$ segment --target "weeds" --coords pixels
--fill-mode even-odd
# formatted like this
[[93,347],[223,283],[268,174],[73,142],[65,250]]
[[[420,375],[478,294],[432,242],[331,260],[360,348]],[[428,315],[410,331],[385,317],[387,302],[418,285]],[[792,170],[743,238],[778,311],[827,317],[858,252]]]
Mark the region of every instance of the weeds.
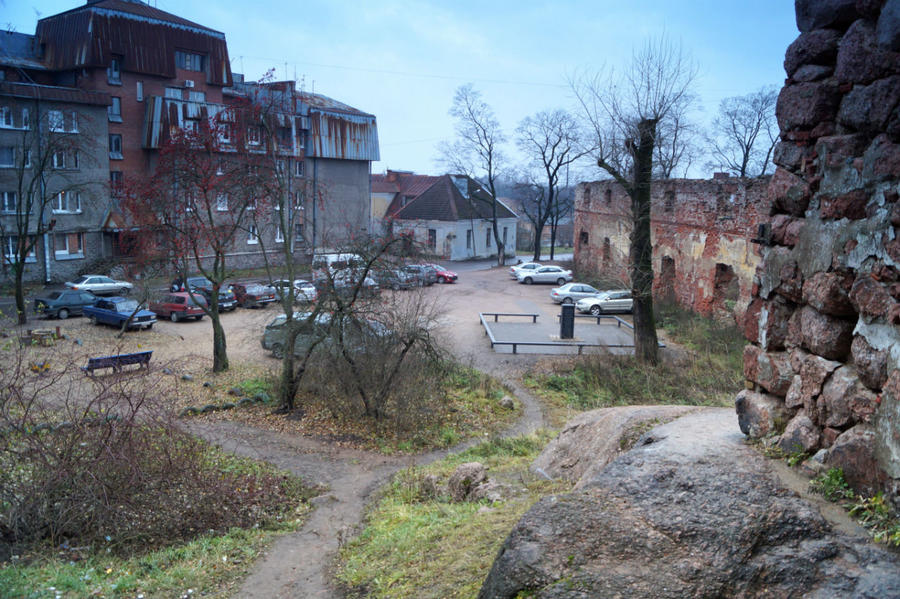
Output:
[[810,487],[812,491],[821,494],[829,501],[842,504],[857,521],[869,531],[875,541],[900,548],[900,519],[880,492],[872,497],[865,497],[854,493],[846,482],[842,469],[832,468],[816,477],[810,481]]

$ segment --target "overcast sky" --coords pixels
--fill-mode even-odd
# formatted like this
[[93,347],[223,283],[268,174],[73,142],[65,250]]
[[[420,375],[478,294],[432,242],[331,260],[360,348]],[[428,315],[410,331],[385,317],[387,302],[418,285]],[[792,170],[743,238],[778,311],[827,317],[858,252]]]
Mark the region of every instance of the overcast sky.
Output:
[[[302,79],[305,89],[329,96],[377,116],[382,161],[373,164],[373,173],[389,168],[433,174],[444,172],[436,162],[438,141],[453,137],[452,122],[447,114],[455,88],[470,81],[481,91],[510,137],[521,119],[544,109],[574,107],[565,79],[573,72],[626,64],[633,50],[647,38],[664,32],[690,52],[701,70],[696,89],[705,112],[698,118],[710,120],[721,99],[754,91],[764,85],[781,86],[785,77],[782,64],[786,47],[796,36],[793,2],[786,0],[728,0],[532,1],[456,0],[425,2],[395,0],[310,2],[306,1],[150,0],[151,5],[225,33],[233,69],[254,80],[273,67],[278,78]],[[0,0],[5,27],[33,35],[37,19],[79,6],[84,0]]]

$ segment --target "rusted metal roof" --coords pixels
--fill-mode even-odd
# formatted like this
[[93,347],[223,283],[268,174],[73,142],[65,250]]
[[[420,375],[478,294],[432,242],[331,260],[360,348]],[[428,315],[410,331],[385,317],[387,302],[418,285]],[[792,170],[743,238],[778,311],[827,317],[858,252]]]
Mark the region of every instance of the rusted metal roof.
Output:
[[310,107],[309,116],[309,140],[308,155],[314,157],[351,160],[375,161],[380,160],[376,118],[372,115],[360,114],[352,114],[341,111],[324,110]]
[[206,82],[215,85],[231,85],[230,63],[224,34],[141,3],[122,0],[100,0],[38,21],[36,37],[44,47],[44,61],[50,69],[59,70],[87,67],[107,67],[113,55],[122,56],[122,70],[130,72],[174,78],[176,74],[175,49],[206,55]]
[[102,106],[110,106],[110,98],[109,93],[89,91],[73,88],[13,82],[0,82],[0,96],[30,99],[37,99],[45,101],[54,101]]
[[214,119],[219,113],[228,109],[226,105],[210,103],[202,103],[179,100],[158,96],[151,96],[146,99],[145,117],[143,127],[142,146],[146,149],[160,149],[169,138],[170,127],[184,128],[189,120],[205,120]]

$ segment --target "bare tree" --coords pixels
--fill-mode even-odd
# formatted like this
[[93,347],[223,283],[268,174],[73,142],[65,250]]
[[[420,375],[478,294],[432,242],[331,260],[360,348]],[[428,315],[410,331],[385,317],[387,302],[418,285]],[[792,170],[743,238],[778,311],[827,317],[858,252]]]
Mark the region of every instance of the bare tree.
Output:
[[556,215],[555,224],[563,214],[558,203],[559,184],[561,176],[567,167],[594,151],[593,145],[583,143],[583,136],[577,119],[568,112],[561,110],[540,112],[523,120],[517,130],[517,145],[528,158],[533,168],[541,173],[540,177],[544,192],[534,196],[533,209],[533,218],[529,216],[535,226],[534,261],[539,260],[541,255],[541,239],[543,228],[552,215]]
[[3,213],[0,223],[0,238],[3,242],[2,263],[4,272],[7,268],[12,270],[18,324],[25,324],[27,320],[24,290],[24,276],[26,264],[35,260],[39,241],[54,229],[56,221],[48,216],[52,204],[75,196],[89,185],[81,181],[77,170],[73,170],[70,165],[87,160],[86,152],[79,152],[82,146],[78,136],[67,132],[77,126],[65,119],[75,118],[74,114],[42,109],[40,102],[35,101],[30,124],[27,119],[27,107],[20,113],[23,120],[15,125],[20,131],[20,142],[10,148],[13,155],[4,157],[12,162],[15,191],[3,195],[0,209]]
[[677,109],[690,96],[690,88],[696,76],[696,67],[680,46],[663,36],[647,42],[641,50],[634,53],[629,67],[621,72],[610,71],[572,81],[572,87],[586,120],[594,133],[596,164],[621,185],[631,199],[632,227],[629,260],[634,307],[635,357],[642,362],[655,364],[658,360],[658,345],[653,308],[652,287],[653,280],[650,205],[654,152],[660,131],[670,124]]
[[771,157],[778,139],[779,129],[775,116],[777,93],[775,87],[764,87],[754,92],[743,96],[725,98],[720,104],[718,113],[713,122],[712,136],[710,141],[713,151],[713,159],[709,164],[714,168],[723,168],[741,177],[765,175],[772,166]]
[[503,265],[505,257],[505,245],[501,237],[498,225],[496,182],[505,160],[502,150],[506,137],[490,106],[483,100],[480,92],[474,89],[472,83],[457,88],[449,114],[455,121],[456,139],[452,142],[444,142],[439,146],[440,161],[455,172],[467,175],[484,183],[492,198],[491,213],[492,230],[498,251],[498,264]]
[[683,99],[672,111],[671,116],[658,124],[655,151],[654,177],[662,179],[669,179],[680,175],[684,176],[697,159],[700,152],[700,142],[701,136],[699,128],[690,117],[690,112],[696,100],[695,96],[688,94]]

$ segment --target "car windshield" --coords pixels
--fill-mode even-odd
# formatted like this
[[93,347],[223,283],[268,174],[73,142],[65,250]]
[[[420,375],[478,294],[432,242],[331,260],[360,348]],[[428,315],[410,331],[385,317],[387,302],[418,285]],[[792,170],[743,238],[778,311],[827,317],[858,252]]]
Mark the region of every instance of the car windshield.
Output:
[[261,285],[255,284],[253,285],[248,285],[246,288],[246,292],[252,294],[262,294],[267,292],[267,288]]
[[90,277],[86,276],[82,276],[80,277],[74,281],[77,284],[83,284],[87,282]]
[[47,299],[58,299],[62,294],[62,292],[56,291],[48,294],[46,295]]
[[207,279],[203,277],[197,277],[193,278],[188,278],[187,283],[192,286],[199,287],[203,287],[212,286],[212,283]]
[[114,310],[120,313],[125,313],[129,314],[137,310],[140,304],[135,300],[125,300],[125,301],[114,303]]

